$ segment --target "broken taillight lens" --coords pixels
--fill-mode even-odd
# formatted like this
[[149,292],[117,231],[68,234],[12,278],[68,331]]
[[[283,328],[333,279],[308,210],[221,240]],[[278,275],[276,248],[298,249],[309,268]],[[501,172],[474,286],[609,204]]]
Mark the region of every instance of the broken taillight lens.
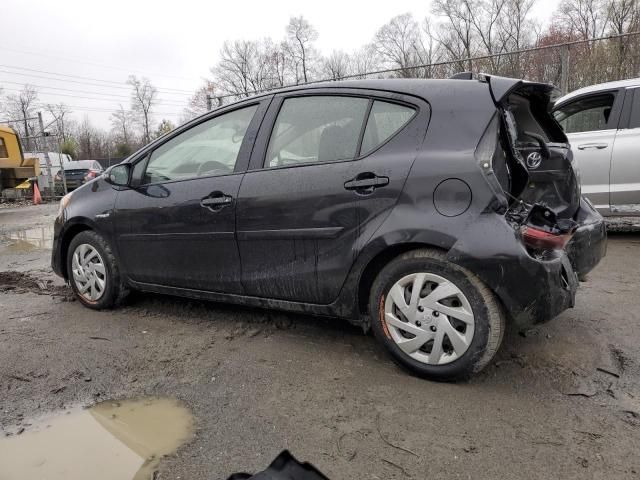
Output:
[[572,233],[565,233],[557,234],[533,227],[529,226],[522,226],[520,230],[523,241],[527,247],[538,250],[562,250],[572,237]]

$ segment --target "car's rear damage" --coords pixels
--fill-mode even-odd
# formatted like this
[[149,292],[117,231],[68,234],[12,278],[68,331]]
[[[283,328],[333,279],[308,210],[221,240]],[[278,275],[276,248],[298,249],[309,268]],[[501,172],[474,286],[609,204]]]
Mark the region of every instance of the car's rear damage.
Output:
[[[473,271],[497,293],[517,326],[524,327],[549,320],[574,304],[578,283],[604,256],[606,249],[606,233],[603,219],[589,203],[581,197],[578,173],[568,141],[561,128],[549,113],[552,86],[511,80],[487,77],[497,110],[486,129],[475,152],[476,160],[494,195],[484,213],[453,247],[449,254],[451,259]],[[476,242],[465,240],[487,238],[492,239],[481,246]]]

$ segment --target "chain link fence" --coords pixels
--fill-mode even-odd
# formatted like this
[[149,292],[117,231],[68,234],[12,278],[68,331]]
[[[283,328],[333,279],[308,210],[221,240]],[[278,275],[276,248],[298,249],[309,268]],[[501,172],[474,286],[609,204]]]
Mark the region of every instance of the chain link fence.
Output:
[[[305,84],[310,84],[328,81],[355,79],[407,78],[425,78],[436,79],[448,78],[457,73],[464,72],[482,73],[523,79],[556,85],[563,94],[590,85],[629,78],[640,77],[640,32],[631,32],[623,34],[556,44],[540,45],[530,48],[507,52],[398,68],[394,68],[349,75],[334,79],[314,80]],[[209,109],[252,95],[282,87],[275,88],[209,97]]]

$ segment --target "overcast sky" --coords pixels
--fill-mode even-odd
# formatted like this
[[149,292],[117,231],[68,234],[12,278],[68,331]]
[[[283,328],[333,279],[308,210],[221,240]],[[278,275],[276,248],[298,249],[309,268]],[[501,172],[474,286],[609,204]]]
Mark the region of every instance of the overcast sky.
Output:
[[[395,15],[410,12],[422,20],[429,12],[429,0],[404,0],[359,2],[340,0],[230,1],[216,0],[212,1],[184,0],[177,2],[130,0],[112,0],[105,2],[86,0],[19,0],[4,2],[1,14],[0,37],[0,85],[6,95],[22,88],[25,82],[37,86],[42,102],[65,103],[73,109],[75,118],[80,119],[86,113],[98,127],[109,128],[109,113],[121,103],[127,108],[129,104],[129,90],[125,83],[129,73],[149,77],[161,91],[155,119],[167,118],[177,123],[190,93],[199,86],[217,60],[220,47],[228,39],[255,39],[269,36],[277,40],[283,37],[289,17],[302,15],[314,25],[320,34],[316,45],[325,54],[334,49],[352,51],[370,41],[377,29]],[[547,23],[557,3],[553,0],[538,0],[533,13],[543,23]],[[51,80],[51,73],[87,77],[83,79],[56,76],[60,81]]]

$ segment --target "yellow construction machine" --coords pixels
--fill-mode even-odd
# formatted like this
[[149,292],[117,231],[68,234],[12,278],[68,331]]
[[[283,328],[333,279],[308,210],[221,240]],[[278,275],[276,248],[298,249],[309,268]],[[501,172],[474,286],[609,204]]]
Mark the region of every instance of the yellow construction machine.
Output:
[[0,191],[3,199],[22,198],[30,195],[31,184],[40,174],[40,166],[38,158],[24,158],[19,138],[15,131],[9,127],[0,125]]

